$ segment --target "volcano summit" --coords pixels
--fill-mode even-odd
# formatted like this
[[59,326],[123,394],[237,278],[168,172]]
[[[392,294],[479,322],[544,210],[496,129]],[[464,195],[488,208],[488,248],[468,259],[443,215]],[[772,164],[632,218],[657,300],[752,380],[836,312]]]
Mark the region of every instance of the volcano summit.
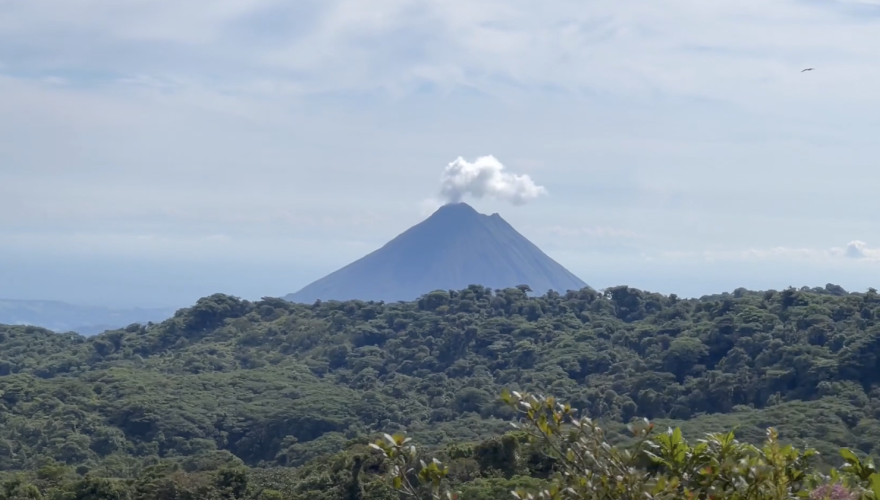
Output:
[[527,284],[535,292],[578,290],[588,285],[548,256],[496,214],[489,216],[481,214],[465,203],[444,205],[428,218],[399,235],[379,249],[283,298],[291,302],[310,303],[316,300],[413,300],[426,293],[436,290],[462,289],[474,283],[495,289]]

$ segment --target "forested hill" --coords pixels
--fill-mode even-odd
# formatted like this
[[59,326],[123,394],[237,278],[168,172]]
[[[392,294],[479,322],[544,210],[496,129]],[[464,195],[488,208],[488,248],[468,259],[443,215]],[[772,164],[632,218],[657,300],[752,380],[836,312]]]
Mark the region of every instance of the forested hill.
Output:
[[876,291],[848,293],[830,284],[827,288],[724,294],[691,301],[622,287],[529,297],[523,289],[436,291],[410,303],[325,302],[306,306],[272,298],[253,303],[220,294],[205,298],[161,324],[138,325],[88,338],[21,326],[0,326],[0,470],[35,470],[54,461],[116,477],[126,477],[160,457],[175,460],[191,471],[244,462],[250,466],[297,465],[344,448],[347,442],[382,431],[407,430],[425,445],[478,440],[503,431],[511,410],[497,399],[503,388],[549,392],[607,421],[625,422],[637,415],[666,423],[676,419],[690,435],[740,426],[740,437],[761,441],[767,426],[778,426],[783,440],[811,444],[831,458],[842,445],[877,454],[880,450],[880,298]]

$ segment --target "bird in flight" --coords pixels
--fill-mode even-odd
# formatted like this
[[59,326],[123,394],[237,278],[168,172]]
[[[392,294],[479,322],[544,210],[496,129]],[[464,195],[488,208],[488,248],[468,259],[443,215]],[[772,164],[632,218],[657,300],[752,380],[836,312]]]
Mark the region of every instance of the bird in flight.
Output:
[[805,68],[807,69],[803,69],[801,72],[811,71],[814,69],[812,68]]

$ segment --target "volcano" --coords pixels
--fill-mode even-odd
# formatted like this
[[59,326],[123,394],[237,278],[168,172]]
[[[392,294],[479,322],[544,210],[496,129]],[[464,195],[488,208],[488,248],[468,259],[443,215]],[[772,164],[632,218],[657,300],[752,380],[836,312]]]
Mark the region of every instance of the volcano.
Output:
[[422,222],[412,227],[375,251],[285,297],[290,302],[311,303],[317,300],[359,300],[409,301],[435,290],[459,290],[474,284],[499,289],[525,284],[540,295],[552,289],[562,293],[587,287],[584,282],[544,253],[497,214],[482,215],[464,202],[444,205]]

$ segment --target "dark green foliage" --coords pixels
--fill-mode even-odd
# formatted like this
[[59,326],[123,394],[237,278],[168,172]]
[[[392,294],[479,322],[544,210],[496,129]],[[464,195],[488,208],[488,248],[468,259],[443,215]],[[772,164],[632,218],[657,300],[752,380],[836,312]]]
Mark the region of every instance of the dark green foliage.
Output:
[[[801,498],[816,500],[880,500],[880,474],[872,460],[864,460],[847,448],[839,450],[845,466],[825,473],[815,467],[816,449],[801,449],[780,442],[777,430],[769,427],[761,447],[740,442],[734,432],[710,433],[692,446],[678,427],[657,434],[654,424],[645,419],[627,425],[630,441],[622,446],[608,442],[606,431],[593,420],[555,398],[505,391],[501,397],[517,416],[511,423],[518,430],[516,436],[504,436],[513,451],[512,472],[523,472],[524,456],[537,455],[554,459],[546,478],[516,476],[516,481],[502,481],[497,478],[460,480],[453,471],[455,465],[468,455],[461,447],[449,447],[449,465],[435,457],[426,458],[412,439],[400,434],[385,436],[371,445],[388,465],[387,481],[398,491],[401,498],[457,499],[460,494],[465,498],[501,498],[496,486],[515,486],[509,492],[518,500],[630,500],[637,499],[664,500],[791,500]],[[530,444],[529,449],[522,450],[521,442]]]
[[[217,471],[298,466],[294,483],[266,483],[264,498],[308,491],[320,498],[325,487],[371,497],[379,486],[365,461],[357,488],[351,488],[352,455],[329,468],[308,468],[377,432],[405,430],[427,447],[440,450],[449,442],[480,443],[502,432],[513,413],[497,397],[503,388],[552,393],[606,423],[610,440],[634,416],[681,427],[689,437],[738,426],[738,436],[749,442],[762,442],[766,427],[777,427],[781,440],[817,448],[828,463],[839,463],[835,449],[846,446],[865,454],[880,454],[880,299],[877,293],[844,293],[838,287],[762,292],[744,290],[690,301],[619,286],[600,293],[590,289],[530,298],[521,287],[494,291],[476,285],[460,291],[435,291],[412,303],[324,302],[306,306],[269,298],[253,303],[222,295],[207,297],[161,324],[131,327],[88,338],[22,326],[0,326],[0,471],[57,474],[65,478],[35,483],[45,495],[51,481],[67,483],[78,477],[132,480],[159,463],[171,464],[182,482],[156,484],[182,498],[208,487],[229,498],[242,492],[204,478]],[[526,469],[510,466],[502,440],[475,445],[453,472],[465,477],[512,481]],[[548,465],[537,457],[527,470],[537,478]],[[101,492],[116,484],[88,483]],[[264,483],[249,481],[246,489],[255,491]]]

